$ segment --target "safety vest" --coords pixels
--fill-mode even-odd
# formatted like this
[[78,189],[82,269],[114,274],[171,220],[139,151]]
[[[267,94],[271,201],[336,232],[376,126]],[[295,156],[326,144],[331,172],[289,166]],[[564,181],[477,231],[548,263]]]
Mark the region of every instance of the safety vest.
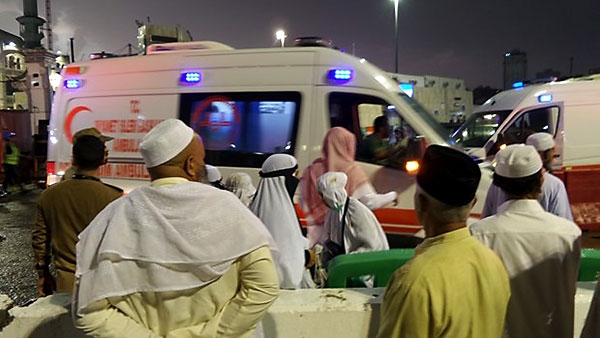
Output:
[[10,146],[12,150],[12,154],[5,153],[5,159],[4,163],[6,164],[13,165],[18,165],[20,152],[17,146],[11,144]]

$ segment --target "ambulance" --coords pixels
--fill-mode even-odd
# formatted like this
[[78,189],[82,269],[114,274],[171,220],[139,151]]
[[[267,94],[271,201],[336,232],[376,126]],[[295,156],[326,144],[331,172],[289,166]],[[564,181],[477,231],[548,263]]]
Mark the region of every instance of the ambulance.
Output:
[[464,148],[470,155],[491,161],[498,150],[508,144],[524,143],[528,135],[538,132],[547,132],[554,136],[557,152],[553,164],[553,174],[561,178],[565,184],[569,198],[574,219],[582,229],[600,231],[600,74],[556,82],[528,86],[516,85],[517,88],[499,93],[491,98],[475,111],[465,123],[452,134],[453,141]]
[[[259,170],[264,160],[273,153],[289,153],[297,158],[300,171],[321,155],[322,142],[327,130],[340,125],[355,134],[358,140],[371,131],[374,118],[383,114],[387,116],[392,129],[401,128],[410,136],[406,151],[401,157],[390,160],[388,164],[360,162],[378,192],[398,191],[397,206],[378,209],[376,213],[388,233],[415,233],[421,228],[415,216],[413,200],[416,171],[427,144],[449,145],[449,133],[418,103],[406,95],[386,73],[367,61],[331,48],[313,46],[281,48],[234,49],[217,41],[159,44],[150,46],[147,55],[96,60],[71,64],[62,71],[62,83],[54,98],[49,128],[47,184],[57,182],[70,164],[73,133],[83,128],[93,127],[115,139],[107,143],[109,153],[109,163],[102,167],[101,180],[129,191],[137,186],[148,184],[149,177],[138,149],[142,137],[156,125],[167,118],[179,118],[194,129],[202,138],[206,149],[206,163],[219,167],[224,177],[239,171],[248,172],[257,184]],[[479,200],[473,213],[480,213],[492,172],[488,169],[480,184]]]

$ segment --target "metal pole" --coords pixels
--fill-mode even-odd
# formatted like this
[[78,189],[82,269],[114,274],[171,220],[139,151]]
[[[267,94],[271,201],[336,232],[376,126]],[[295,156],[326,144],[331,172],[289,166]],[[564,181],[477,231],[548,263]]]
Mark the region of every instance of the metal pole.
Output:
[[75,62],[74,51],[74,38],[71,37],[70,40],[70,49],[71,59],[71,63],[73,63]]
[[573,75],[573,69],[574,57],[571,56],[570,59],[569,76],[572,77]]
[[398,47],[399,49],[398,42],[398,6],[399,0],[394,0],[395,10],[395,73],[398,73]]

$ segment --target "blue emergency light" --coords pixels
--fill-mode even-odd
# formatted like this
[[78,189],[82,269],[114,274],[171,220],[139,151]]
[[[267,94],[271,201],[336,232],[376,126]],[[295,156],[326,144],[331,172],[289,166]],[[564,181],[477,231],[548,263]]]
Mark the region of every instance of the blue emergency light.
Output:
[[331,81],[339,83],[344,83],[348,82],[353,78],[354,74],[353,70],[347,69],[333,69],[328,72],[327,78]]
[[512,85],[513,88],[520,88],[524,87],[524,83],[521,81],[517,81],[519,82],[514,82]]
[[552,94],[543,94],[538,96],[538,101],[541,103],[545,103],[552,102],[553,99]]
[[77,89],[81,87],[81,80],[77,79],[69,79],[64,81],[64,87],[68,89]]
[[201,73],[197,72],[186,72],[181,74],[180,81],[181,83],[186,84],[192,85],[195,84],[200,83],[201,79]]

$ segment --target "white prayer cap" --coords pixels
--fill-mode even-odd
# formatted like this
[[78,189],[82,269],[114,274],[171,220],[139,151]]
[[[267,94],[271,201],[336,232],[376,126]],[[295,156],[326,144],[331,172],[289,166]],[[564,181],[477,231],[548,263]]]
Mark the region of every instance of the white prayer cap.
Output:
[[520,178],[532,175],[538,172],[542,167],[542,162],[540,157],[536,150],[533,146],[520,144],[508,145],[505,149],[499,151],[496,155],[496,160],[497,162],[495,171],[497,175],[508,178]]
[[552,135],[548,133],[542,132],[538,132],[540,133],[535,133],[529,136],[526,140],[526,144],[533,146],[538,152],[545,151],[554,147],[555,143]]
[[144,136],[139,146],[139,150],[146,164],[146,168],[152,168],[165,163],[172,159],[176,156],[188,146],[194,137],[194,133],[193,129],[184,124],[181,120],[175,119],[167,119],[157,125]]
[[207,176],[208,180],[210,183],[220,181],[222,178],[222,176],[218,168],[207,164],[206,166]]

